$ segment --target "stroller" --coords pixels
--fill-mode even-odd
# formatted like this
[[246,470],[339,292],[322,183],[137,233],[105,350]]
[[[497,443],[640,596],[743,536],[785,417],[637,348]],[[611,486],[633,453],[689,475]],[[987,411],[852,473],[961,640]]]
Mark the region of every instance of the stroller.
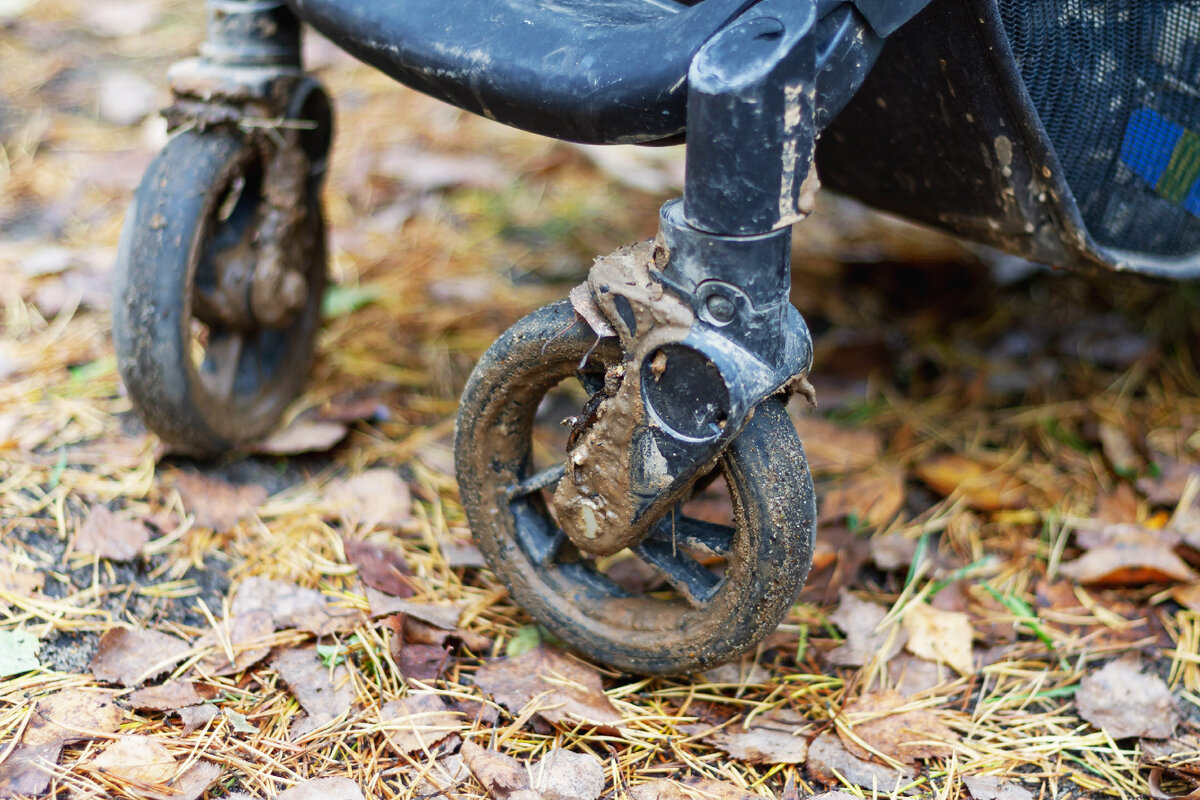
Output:
[[[330,99],[300,65],[300,25],[307,22],[353,55],[417,90],[497,121],[549,136],[583,143],[687,144],[684,196],[661,207],[658,236],[597,259],[584,286],[514,324],[483,356],[463,391],[454,450],[462,504],[482,553],[518,603],[571,647],[618,668],[651,675],[693,672],[733,658],[764,638],[786,614],[808,573],[817,521],[812,478],[784,402],[793,393],[811,394],[812,339],[789,298],[791,238],[821,183],[871,204],[1032,260],[1083,270],[1115,270],[1173,279],[1200,277],[1200,3],[1186,0],[426,0],[207,0],[209,29],[200,57],[173,66],[168,121],[175,135],[148,170],[129,210],[120,248],[113,327],[121,374],[138,413],[162,438],[199,454],[217,453],[267,434],[300,389],[312,356],[327,265],[320,193],[333,134]],[[557,465],[535,469],[531,440],[535,416],[551,388],[567,380],[583,388]],[[596,569],[598,561],[628,551],[654,571],[669,591],[633,592]],[[683,502],[722,477],[733,502],[732,526],[684,514]]]

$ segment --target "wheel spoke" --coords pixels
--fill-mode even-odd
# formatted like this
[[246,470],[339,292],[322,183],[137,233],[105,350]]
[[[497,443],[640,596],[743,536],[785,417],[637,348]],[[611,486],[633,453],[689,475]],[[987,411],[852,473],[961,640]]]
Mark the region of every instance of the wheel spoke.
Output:
[[536,473],[515,484],[508,487],[504,490],[506,499],[510,501],[519,497],[526,496],[555,485],[559,482],[565,473],[565,464],[559,464]]
[[664,517],[651,530],[648,536],[651,540],[673,546],[700,550],[715,556],[726,556],[731,552],[735,531],[732,527],[674,513]]
[[214,364],[214,394],[228,402],[232,402],[236,388],[236,383],[245,347],[245,337],[243,333],[236,331],[210,340],[206,353],[206,359]]
[[532,561],[543,566],[551,564],[557,556],[566,538],[565,533],[557,527],[545,512],[540,501],[534,502],[527,496],[513,501],[508,505],[515,519],[518,540],[521,547]]
[[633,552],[661,574],[666,581],[677,590],[694,606],[701,607],[709,601],[721,584],[721,578],[685,554],[673,549],[670,543],[647,539],[632,548]]

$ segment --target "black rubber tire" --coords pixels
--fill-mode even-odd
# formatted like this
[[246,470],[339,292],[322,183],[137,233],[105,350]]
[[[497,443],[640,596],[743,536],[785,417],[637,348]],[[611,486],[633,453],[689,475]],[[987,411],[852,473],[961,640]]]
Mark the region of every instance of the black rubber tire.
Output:
[[304,225],[313,238],[305,256],[308,298],[293,322],[280,331],[256,331],[262,346],[259,362],[270,370],[229,398],[221,398],[206,387],[190,355],[193,284],[198,261],[214,243],[223,199],[234,181],[248,171],[262,168],[263,153],[249,139],[231,133],[211,131],[203,133],[185,132],[173,138],[150,165],[138,189],[123,228],[114,279],[113,332],[119,370],[135,408],[148,427],[178,449],[196,455],[215,455],[264,436],[277,424],[286,407],[301,392],[312,364],[326,274],[325,226],[319,200],[309,197]]
[[[519,507],[507,499],[505,489],[529,477],[531,471],[530,444],[538,404],[552,386],[571,375],[597,340],[566,300],[538,310],[513,325],[485,354],[473,372],[462,397],[456,431],[456,469],[462,503],[478,546],[490,567],[508,588],[512,599],[573,648],[594,659],[634,673],[672,675],[700,671],[739,656],[772,631],[786,615],[810,568],[815,530],[816,508],[812,481],[800,441],[782,403],[773,397],[763,402],[719,463],[732,495],[736,527],[724,582],[710,602],[699,609],[682,602],[648,597],[607,597],[575,565],[542,564],[527,551],[522,526],[555,525],[542,498]],[[591,357],[608,366],[621,357],[616,339],[605,339]]]

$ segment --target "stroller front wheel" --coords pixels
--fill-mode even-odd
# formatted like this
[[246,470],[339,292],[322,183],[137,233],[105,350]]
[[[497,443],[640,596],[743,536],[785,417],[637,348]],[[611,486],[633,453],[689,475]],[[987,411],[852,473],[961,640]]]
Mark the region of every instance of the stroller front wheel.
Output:
[[535,469],[534,442],[538,412],[550,407],[549,392],[577,379],[584,389],[575,398],[595,392],[609,368],[620,363],[622,354],[615,337],[599,341],[566,301],[544,307],[516,323],[484,355],[464,390],[456,434],[456,467],[462,502],[481,552],[517,603],[569,645],[592,658],[638,674],[681,674],[702,670],[736,657],[767,635],[785,617],[806,577],[811,560],[816,516],[812,482],[800,442],[781,401],[766,399],[723,455],[714,474],[697,482],[696,495],[709,479],[724,478],[733,524],[723,525],[690,516],[684,502],[655,525],[647,539],[613,558],[636,558],[662,579],[636,589],[620,582],[606,566],[613,559],[591,559],[574,548],[555,522],[547,499],[562,468]]

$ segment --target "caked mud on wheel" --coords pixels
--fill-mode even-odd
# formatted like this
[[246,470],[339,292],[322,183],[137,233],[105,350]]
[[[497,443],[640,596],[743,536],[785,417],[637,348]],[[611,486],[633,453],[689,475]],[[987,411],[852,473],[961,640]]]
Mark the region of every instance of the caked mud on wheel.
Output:
[[488,563],[509,588],[513,600],[572,647],[595,659],[638,674],[681,674],[704,669],[740,655],[773,630],[787,612],[810,567],[816,514],[812,482],[799,440],[781,402],[773,397],[763,403],[719,461],[719,483],[727,486],[732,508],[732,525],[715,524],[689,516],[687,504],[669,513],[631,553],[660,575],[660,586],[634,591],[604,572],[603,563],[582,556],[568,541],[550,513],[548,501],[563,468],[538,468],[534,457],[535,419],[553,387],[578,379],[583,399],[602,385],[606,368],[620,363],[621,355],[616,338],[599,342],[566,300],[540,309],[515,324],[484,355],[464,390],[456,434],[456,466],[462,501],[475,537]]
[[266,435],[301,389],[311,367],[326,273],[325,227],[317,195],[322,165],[302,146],[278,149],[232,131],[184,132],[172,139],[147,170],[125,222],[115,277],[113,331],[121,374],[137,412],[151,429],[177,448],[198,455],[214,454]]

